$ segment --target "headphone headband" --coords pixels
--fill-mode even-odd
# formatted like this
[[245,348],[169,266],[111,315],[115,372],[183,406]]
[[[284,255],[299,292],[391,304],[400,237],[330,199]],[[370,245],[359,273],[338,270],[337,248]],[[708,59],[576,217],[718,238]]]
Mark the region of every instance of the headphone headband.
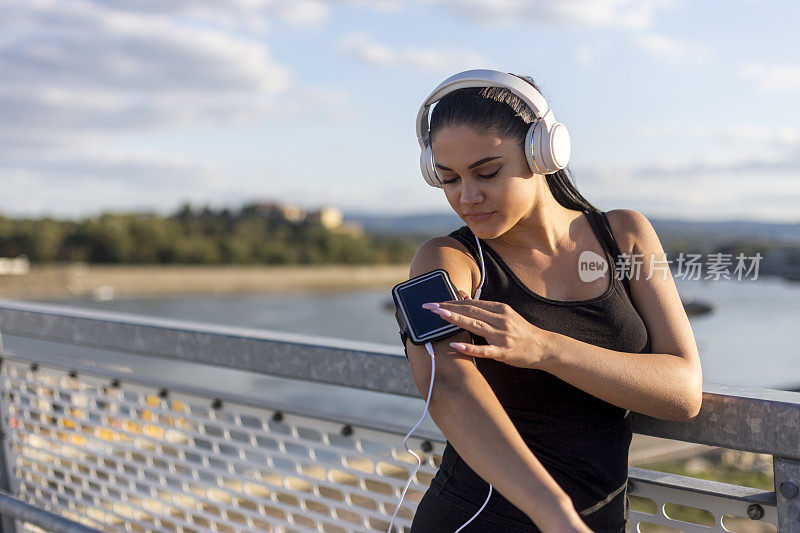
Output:
[[428,112],[431,105],[438,101],[446,95],[459,89],[478,87],[498,87],[507,88],[524,101],[533,111],[537,119],[545,118],[549,109],[546,100],[532,85],[512,74],[486,69],[477,69],[461,72],[448,78],[435,88],[422,105],[419,111],[417,119],[417,137],[421,147],[425,147],[425,137],[429,130]]

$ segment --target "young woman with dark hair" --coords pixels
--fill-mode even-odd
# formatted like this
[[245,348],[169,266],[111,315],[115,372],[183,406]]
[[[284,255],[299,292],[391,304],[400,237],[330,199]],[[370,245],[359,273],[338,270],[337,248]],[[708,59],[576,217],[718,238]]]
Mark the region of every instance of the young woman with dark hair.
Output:
[[[627,458],[632,432],[630,410],[666,420],[689,420],[699,412],[702,396],[702,371],[693,333],[669,270],[645,276],[665,254],[650,221],[634,210],[618,209],[603,213],[582,196],[557,160],[569,157],[569,138],[562,138],[543,164],[541,146],[531,152],[526,143],[542,143],[542,133],[528,135],[531,125],[543,119],[520,95],[519,79],[536,89],[532,80],[491,71],[474,71],[504,82],[446,90],[433,106],[428,131],[423,131],[423,173],[430,184],[441,187],[450,206],[467,224],[446,236],[434,238],[421,245],[411,264],[411,278],[438,268],[445,269],[465,300],[432,303],[424,306],[467,331],[433,344],[433,354],[409,341],[405,347],[414,379],[424,398],[434,377],[429,412],[448,440],[441,466],[418,507],[412,526],[412,533],[495,532],[579,531],[624,532],[628,515]],[[623,258],[643,256],[644,270],[627,272]],[[598,268],[584,272],[579,268],[591,264]],[[430,375],[435,354],[435,376]]]

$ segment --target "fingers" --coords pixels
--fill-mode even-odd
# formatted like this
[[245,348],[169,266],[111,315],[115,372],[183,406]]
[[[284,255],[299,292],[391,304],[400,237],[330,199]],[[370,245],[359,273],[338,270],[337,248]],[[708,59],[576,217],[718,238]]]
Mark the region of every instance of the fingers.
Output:
[[497,356],[497,350],[495,346],[489,345],[478,345],[455,342],[451,342],[449,345],[460,353],[477,357],[493,358]]
[[475,300],[470,301],[464,301],[463,305],[455,305],[451,302],[433,303],[425,303],[422,307],[440,315],[444,319],[456,325],[474,333],[480,333],[496,329],[501,318],[500,316],[485,309],[467,303]]
[[479,319],[487,323],[497,329],[502,329],[503,324],[506,317],[506,304],[499,302],[475,300],[470,299],[468,300],[453,300],[441,302],[432,306],[424,305],[422,306],[431,310],[438,308],[469,317]]
[[461,307],[475,307],[484,309],[495,314],[501,314],[505,311],[506,303],[484,300],[465,299],[461,300],[449,300],[441,302],[437,302],[443,307],[454,309]]

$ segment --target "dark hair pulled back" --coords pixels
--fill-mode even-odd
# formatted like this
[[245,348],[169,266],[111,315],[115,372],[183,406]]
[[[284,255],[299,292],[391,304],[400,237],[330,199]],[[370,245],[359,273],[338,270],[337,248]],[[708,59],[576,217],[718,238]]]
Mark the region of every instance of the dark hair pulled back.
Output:
[[[530,125],[536,119],[532,109],[518,96],[505,87],[484,87],[459,89],[448,94],[439,100],[433,108],[430,120],[428,143],[430,143],[438,131],[447,126],[470,126],[480,133],[493,132],[499,136],[518,140],[519,148],[524,149],[525,138]],[[559,204],[569,209],[596,212],[601,211],[584,198],[572,181],[571,173],[567,167],[544,177],[553,196]],[[538,90],[540,90],[529,76],[517,76]]]

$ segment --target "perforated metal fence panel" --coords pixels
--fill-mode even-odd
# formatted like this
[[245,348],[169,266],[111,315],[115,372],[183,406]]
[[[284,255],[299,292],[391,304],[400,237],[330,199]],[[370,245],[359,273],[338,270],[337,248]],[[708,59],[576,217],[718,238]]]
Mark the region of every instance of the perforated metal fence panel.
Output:
[[[347,426],[322,420],[127,383],[84,374],[75,375],[56,368],[4,359],[0,376],[5,447],[12,492],[29,503],[104,531],[156,532],[249,531],[296,532],[308,531],[345,532],[386,531],[404,485],[418,461],[402,447],[402,436],[355,426]],[[408,444],[423,460],[395,521],[395,531],[408,531],[417,504],[441,462],[443,443],[409,439]]]
[[[654,481],[660,476],[657,472],[647,472],[648,480],[638,479],[631,484],[634,490],[630,491],[631,511],[628,526],[632,531],[660,533],[678,532],[693,533],[719,531],[745,533],[776,533],[778,521],[777,510],[774,502],[766,503],[763,499],[757,503],[746,498],[742,493],[759,491],[740,487],[699,480],[694,480],[694,486],[667,486],[662,482]],[[666,474],[663,478],[674,478],[679,477]]]
[[[405,483],[418,463],[402,446],[402,435],[207,397],[197,394],[156,388],[83,373],[76,374],[44,364],[5,358],[0,369],[1,414],[10,492],[28,503],[102,531],[156,532],[361,532],[386,531]],[[627,530],[656,532],[683,531],[763,533],[777,531],[776,503],[753,489],[651,473],[632,468],[631,515]],[[397,533],[409,531],[416,507],[441,463],[444,441],[425,441],[409,438],[409,446],[423,459],[392,529]],[[28,524],[18,524],[18,530],[42,531]],[[759,509],[761,516],[749,516]]]

